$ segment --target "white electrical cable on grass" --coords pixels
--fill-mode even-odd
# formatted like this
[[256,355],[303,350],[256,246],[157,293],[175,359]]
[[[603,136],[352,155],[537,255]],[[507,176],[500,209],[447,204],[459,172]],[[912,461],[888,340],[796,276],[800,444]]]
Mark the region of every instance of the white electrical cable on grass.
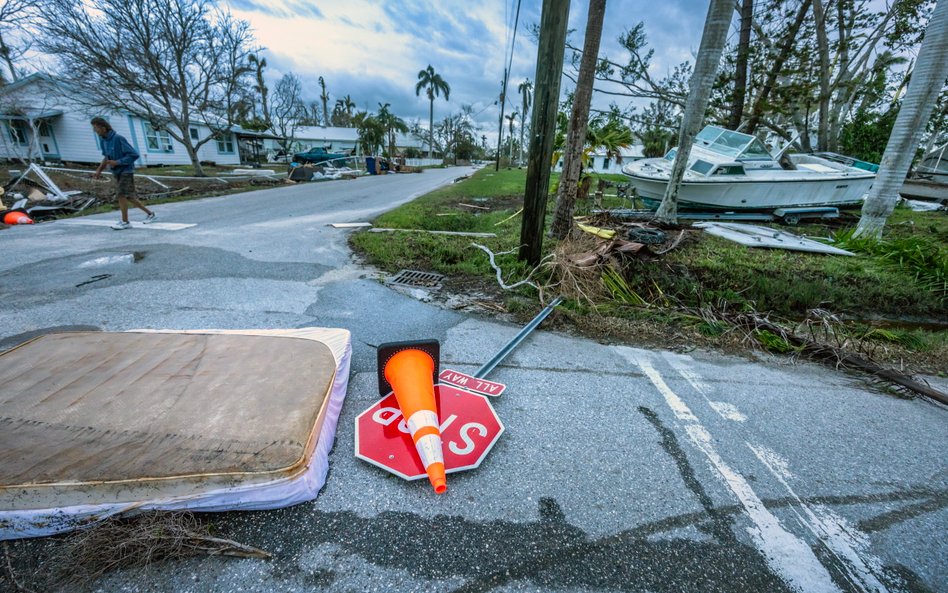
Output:
[[[506,290],[510,290],[522,285],[528,285],[538,290],[540,289],[536,284],[530,281],[533,271],[529,274],[527,278],[512,285],[505,284],[502,278],[502,272],[495,262],[495,255],[488,247],[475,243],[471,243],[471,245],[480,249],[487,253],[489,257],[491,267],[495,270],[498,282],[501,287]],[[508,251],[499,253],[496,255],[502,255],[511,253],[515,250],[510,250]]]

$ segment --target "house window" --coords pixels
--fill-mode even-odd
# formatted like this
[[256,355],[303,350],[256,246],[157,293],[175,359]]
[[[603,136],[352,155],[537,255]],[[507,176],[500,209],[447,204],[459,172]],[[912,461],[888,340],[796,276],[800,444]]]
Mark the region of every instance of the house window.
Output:
[[170,136],[166,130],[158,130],[146,122],[143,123],[146,146],[149,152],[164,152],[168,153],[173,152],[173,148]]
[[603,160],[603,169],[609,169],[610,167],[610,158],[606,156]]
[[38,132],[40,136],[48,137],[52,137],[52,132],[48,122],[46,121],[41,121],[38,126]]
[[191,139],[196,141],[199,140],[199,132],[197,128],[190,128],[189,130]]
[[27,135],[25,122],[19,121],[10,121],[8,125],[9,135],[12,142],[16,144],[23,145],[27,145]]
[[234,147],[233,136],[229,134],[225,136],[220,134],[215,136],[217,144],[218,154],[234,154]]

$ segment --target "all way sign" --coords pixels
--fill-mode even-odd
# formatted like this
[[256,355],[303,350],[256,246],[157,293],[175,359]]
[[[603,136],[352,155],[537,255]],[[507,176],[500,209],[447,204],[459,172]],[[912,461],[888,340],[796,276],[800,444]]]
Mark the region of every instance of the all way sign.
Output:
[[[448,384],[440,383],[434,386],[443,445],[443,451],[446,473],[458,472],[478,467],[503,432],[504,427],[486,397]],[[427,476],[393,392],[389,394],[359,415],[355,422],[355,456],[407,480],[421,479]]]
[[439,380],[443,383],[447,383],[477,393],[490,396],[499,396],[504,392],[506,385],[470,376],[460,372],[449,369],[444,369],[439,376]]

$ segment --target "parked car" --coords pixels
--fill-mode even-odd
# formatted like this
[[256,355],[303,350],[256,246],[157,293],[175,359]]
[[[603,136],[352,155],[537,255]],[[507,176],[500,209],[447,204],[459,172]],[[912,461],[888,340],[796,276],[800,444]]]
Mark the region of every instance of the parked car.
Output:
[[[338,153],[331,153],[322,148],[315,147],[303,152],[297,153],[293,155],[293,160],[298,163],[305,164],[323,164],[334,160],[333,165],[341,166],[344,161],[340,159],[344,159],[349,155]],[[336,161],[337,158],[341,160]]]

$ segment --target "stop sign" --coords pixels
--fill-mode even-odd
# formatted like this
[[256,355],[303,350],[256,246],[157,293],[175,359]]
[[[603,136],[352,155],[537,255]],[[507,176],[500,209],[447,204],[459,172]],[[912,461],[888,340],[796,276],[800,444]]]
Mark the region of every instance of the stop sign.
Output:
[[[478,467],[504,430],[503,426],[486,397],[469,392],[450,385],[437,384],[435,390],[446,474]],[[355,422],[355,456],[409,481],[427,477],[393,392],[389,394],[359,415]]]

